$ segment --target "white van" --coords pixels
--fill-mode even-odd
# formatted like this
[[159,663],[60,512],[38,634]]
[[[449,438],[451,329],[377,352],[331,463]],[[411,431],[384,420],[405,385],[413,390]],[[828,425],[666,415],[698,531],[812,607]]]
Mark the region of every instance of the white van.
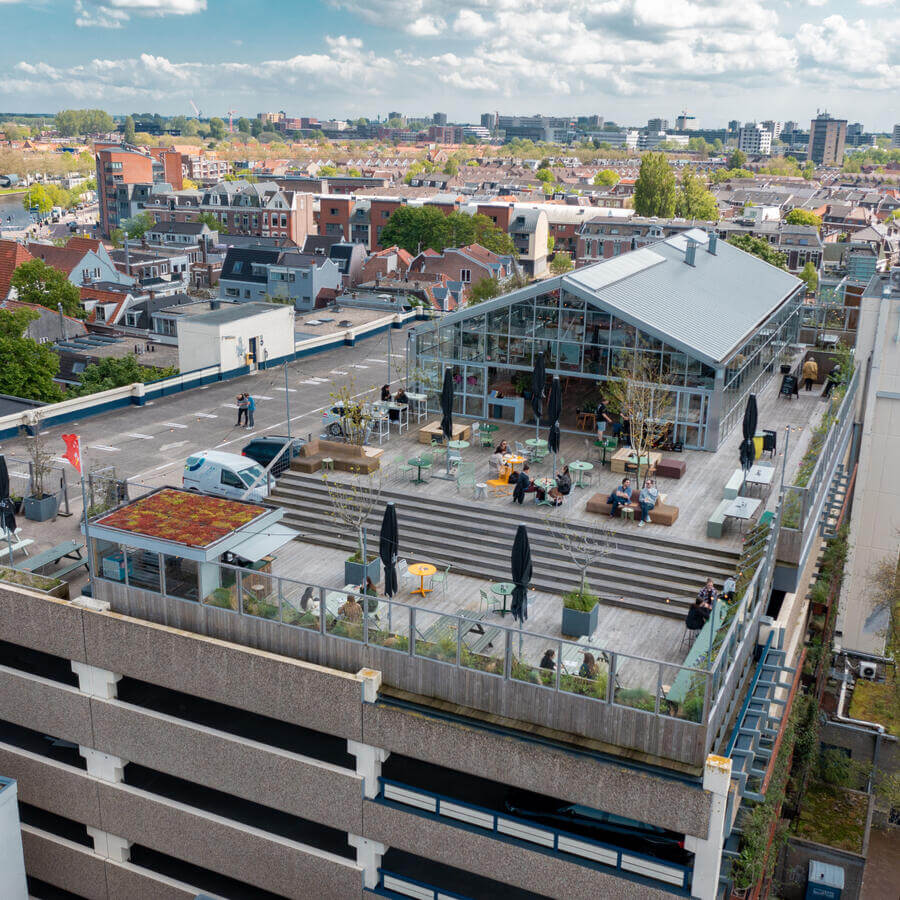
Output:
[[263,474],[262,467],[247,457],[236,454],[209,450],[199,452],[187,458],[183,474],[183,487],[188,490],[222,496],[232,499],[242,499],[243,495],[258,477],[262,476],[260,481],[245,499],[259,501],[265,498],[268,493],[267,479]]

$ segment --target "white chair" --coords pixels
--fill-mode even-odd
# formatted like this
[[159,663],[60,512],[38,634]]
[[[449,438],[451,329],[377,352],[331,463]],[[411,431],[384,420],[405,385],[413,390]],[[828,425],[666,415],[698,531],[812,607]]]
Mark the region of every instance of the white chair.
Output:
[[397,572],[401,585],[405,584],[412,579],[412,575],[409,573],[407,560],[403,559],[399,559],[397,563]]
[[447,451],[447,461],[450,467],[457,466],[462,461],[462,457],[460,451],[452,449]]
[[530,461],[531,454],[531,450],[525,446],[522,442],[518,441],[514,441],[515,450],[517,454]]
[[34,540],[29,538],[22,538],[21,533],[21,527],[18,527],[11,533],[5,530],[0,535],[0,564],[2,564],[4,552],[9,562],[10,551],[14,553],[21,548],[28,557],[28,552],[27,547],[34,543]]

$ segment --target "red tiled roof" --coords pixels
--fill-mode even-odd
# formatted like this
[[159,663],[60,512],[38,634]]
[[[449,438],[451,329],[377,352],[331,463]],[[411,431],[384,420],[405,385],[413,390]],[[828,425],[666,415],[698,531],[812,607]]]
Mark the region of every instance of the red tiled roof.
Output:
[[0,298],[6,298],[10,290],[10,282],[13,271],[21,264],[34,258],[25,247],[17,242],[8,240],[0,240]]
[[70,275],[85,256],[85,251],[32,242],[26,246],[33,257],[43,260],[46,264]]
[[102,242],[96,239],[80,236],[73,236],[68,241],[66,245],[66,249],[73,250],[79,250],[84,253],[92,251],[97,251],[100,247]]

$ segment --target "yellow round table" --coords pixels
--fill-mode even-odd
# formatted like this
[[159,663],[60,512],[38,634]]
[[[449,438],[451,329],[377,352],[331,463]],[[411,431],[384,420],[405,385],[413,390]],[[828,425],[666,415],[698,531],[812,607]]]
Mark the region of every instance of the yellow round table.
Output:
[[425,588],[423,579],[427,576],[433,576],[436,572],[436,568],[434,565],[425,563],[414,563],[408,566],[408,571],[412,574],[420,577],[420,588],[411,590],[411,593],[419,593],[424,597],[426,593],[430,592],[433,589]]

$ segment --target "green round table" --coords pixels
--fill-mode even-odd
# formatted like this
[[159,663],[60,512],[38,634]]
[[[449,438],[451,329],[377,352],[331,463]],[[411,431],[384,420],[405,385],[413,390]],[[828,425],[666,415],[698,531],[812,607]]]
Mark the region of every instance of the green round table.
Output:
[[592,463],[577,460],[569,463],[569,469],[577,473],[576,474],[575,486],[582,488],[585,486],[583,480],[585,472],[592,471],[594,467]]
[[491,592],[503,598],[503,607],[500,612],[501,616],[505,616],[507,612],[507,597],[511,596],[515,587],[515,584],[503,582],[504,583],[496,583],[491,585]]
[[499,426],[493,423],[481,423],[479,429],[480,431],[484,431],[488,433],[492,433],[498,430]]
[[525,445],[533,449],[543,449],[547,447],[547,441],[543,439],[537,438],[533,438],[525,441]]
[[463,440],[452,440],[448,442],[448,447],[452,449],[460,450],[464,450],[470,448],[470,442]]
[[415,457],[408,460],[408,464],[417,468],[417,478],[412,483],[418,484],[425,483],[425,480],[421,476],[422,469],[426,469],[431,468],[432,464],[431,459],[420,457]]

